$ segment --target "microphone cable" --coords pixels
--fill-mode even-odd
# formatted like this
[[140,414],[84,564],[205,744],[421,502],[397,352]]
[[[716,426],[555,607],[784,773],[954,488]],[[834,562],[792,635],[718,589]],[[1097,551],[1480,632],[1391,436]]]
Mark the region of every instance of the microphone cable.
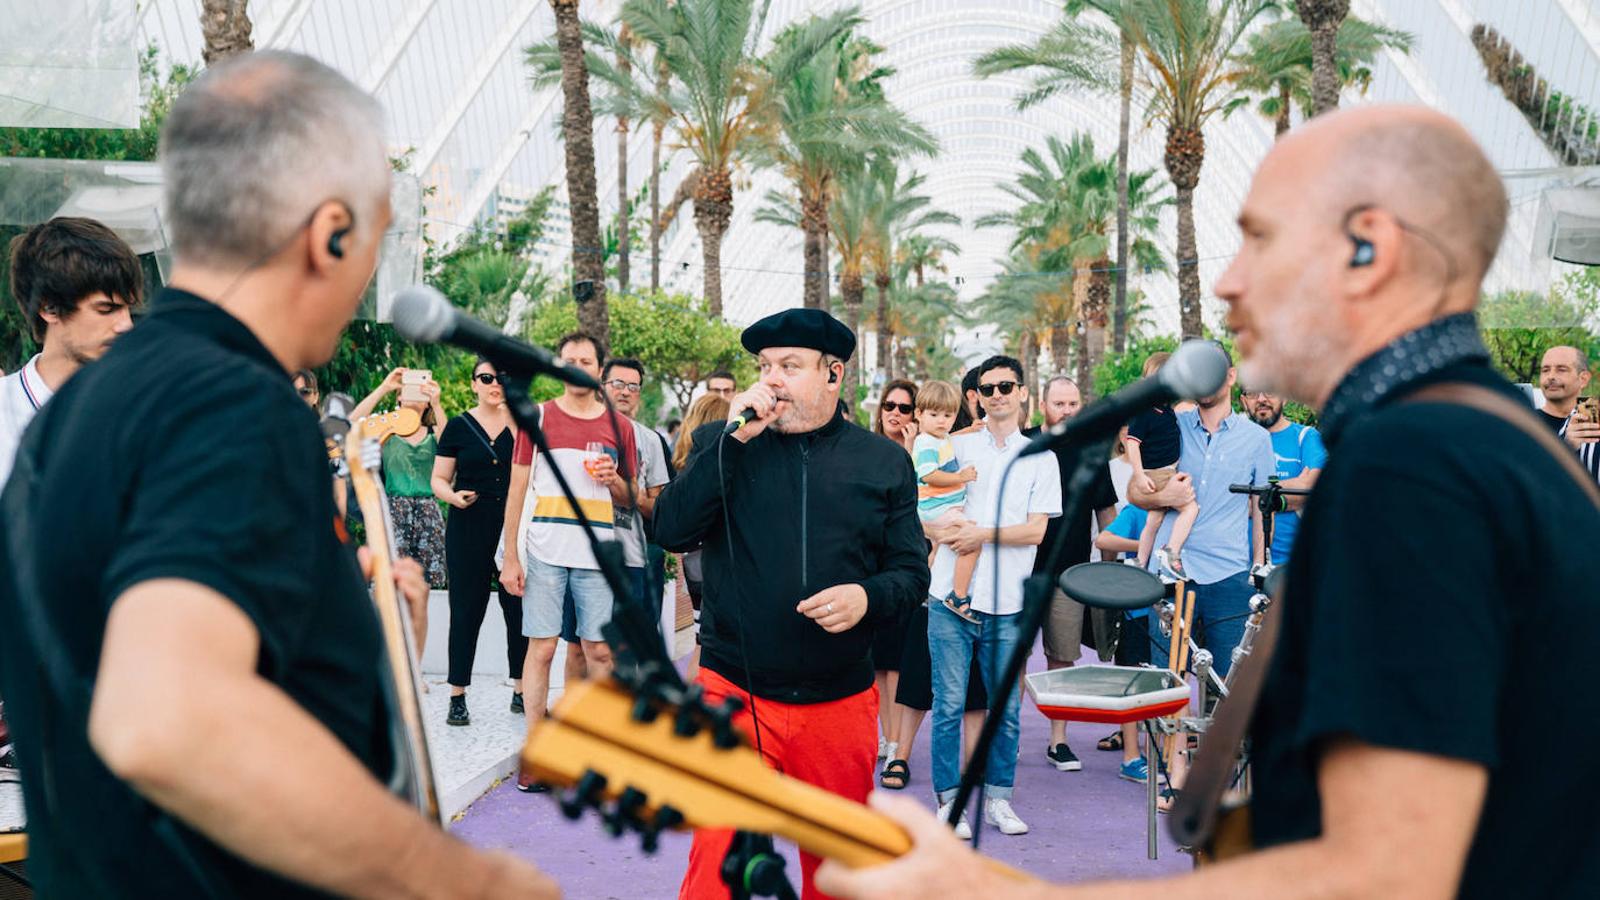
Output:
[[[756,699],[753,689],[753,678],[747,646],[745,622],[745,611],[741,605],[735,626],[738,637],[744,677],[744,686],[748,700],[757,753],[765,762]],[[729,556],[730,567],[736,563],[727,495],[729,487],[726,479],[723,450],[728,434],[724,432],[719,435],[717,445],[717,459],[721,508],[724,527],[724,536]]]

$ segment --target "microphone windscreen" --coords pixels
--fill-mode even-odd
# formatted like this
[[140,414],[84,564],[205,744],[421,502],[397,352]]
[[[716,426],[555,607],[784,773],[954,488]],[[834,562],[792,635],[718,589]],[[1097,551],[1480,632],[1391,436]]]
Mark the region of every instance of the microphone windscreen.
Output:
[[406,287],[397,293],[392,304],[393,324],[397,332],[403,337],[414,342],[433,343],[445,338],[451,330],[453,308],[444,295],[430,286],[418,284]]
[[1193,400],[1211,396],[1217,392],[1225,382],[1231,364],[1226,352],[1214,340],[1192,339],[1180,345],[1159,371],[1158,377],[1179,398]]

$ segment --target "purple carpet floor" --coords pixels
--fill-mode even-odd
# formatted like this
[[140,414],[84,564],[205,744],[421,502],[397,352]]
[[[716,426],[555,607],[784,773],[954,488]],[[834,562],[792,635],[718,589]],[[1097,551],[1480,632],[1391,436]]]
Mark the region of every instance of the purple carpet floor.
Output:
[[[1029,834],[1009,838],[986,826],[980,840],[982,852],[1040,877],[1063,884],[1110,878],[1145,878],[1182,872],[1192,867],[1190,857],[1179,852],[1165,831],[1166,817],[1159,817],[1159,859],[1148,860],[1145,825],[1145,787],[1116,777],[1122,754],[1095,750],[1095,742],[1115,726],[1071,723],[1067,740],[1083,761],[1082,772],[1058,772],[1045,757],[1049,724],[1025,698],[1021,722],[1021,748],[1013,807],[1032,828]],[[643,855],[635,835],[612,841],[592,813],[575,822],[564,819],[550,794],[521,794],[510,781],[495,787],[468,809],[452,832],[475,846],[509,850],[554,876],[570,898],[666,898],[675,896],[684,871],[690,839],[687,834],[664,835],[656,855]],[[904,793],[932,807],[928,748],[929,724],[925,721],[910,761],[913,780]],[[791,846],[787,848],[790,877],[798,889],[800,870]],[[1043,657],[1036,652],[1029,671],[1043,669]]]

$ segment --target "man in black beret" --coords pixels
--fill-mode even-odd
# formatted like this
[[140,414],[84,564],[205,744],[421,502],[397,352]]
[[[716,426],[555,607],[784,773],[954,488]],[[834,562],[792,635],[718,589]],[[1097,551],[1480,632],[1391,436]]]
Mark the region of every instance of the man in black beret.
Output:
[[[821,310],[791,309],[760,320],[744,331],[741,343],[757,357],[761,378],[730,402],[735,413],[750,410],[748,422],[726,436],[721,422],[703,426],[693,437],[694,450],[684,470],[657,498],[654,521],[659,544],[673,552],[702,547],[705,578],[701,623],[702,664],[698,678],[710,700],[738,697],[746,709],[738,719],[769,763],[787,774],[854,800],[864,801],[872,787],[878,708],[870,650],[873,627],[896,619],[925,597],[929,578],[911,461],[902,447],[851,422],[839,401],[844,365],[856,347],[852,330]],[[697,830],[680,896],[698,898],[728,896],[718,873],[732,836],[727,830]],[[819,858],[801,854],[806,897],[817,896],[811,883]]]

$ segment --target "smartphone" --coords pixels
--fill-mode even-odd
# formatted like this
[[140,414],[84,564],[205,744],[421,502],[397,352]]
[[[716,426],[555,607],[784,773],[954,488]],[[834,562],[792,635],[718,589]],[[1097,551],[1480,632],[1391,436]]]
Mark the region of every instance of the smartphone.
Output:
[[1579,397],[1577,404],[1577,415],[1593,423],[1600,423],[1600,397],[1590,396],[1592,397]]
[[402,385],[399,395],[399,402],[416,402],[425,401],[427,398],[420,387],[431,380],[431,370],[407,369],[402,373]]

